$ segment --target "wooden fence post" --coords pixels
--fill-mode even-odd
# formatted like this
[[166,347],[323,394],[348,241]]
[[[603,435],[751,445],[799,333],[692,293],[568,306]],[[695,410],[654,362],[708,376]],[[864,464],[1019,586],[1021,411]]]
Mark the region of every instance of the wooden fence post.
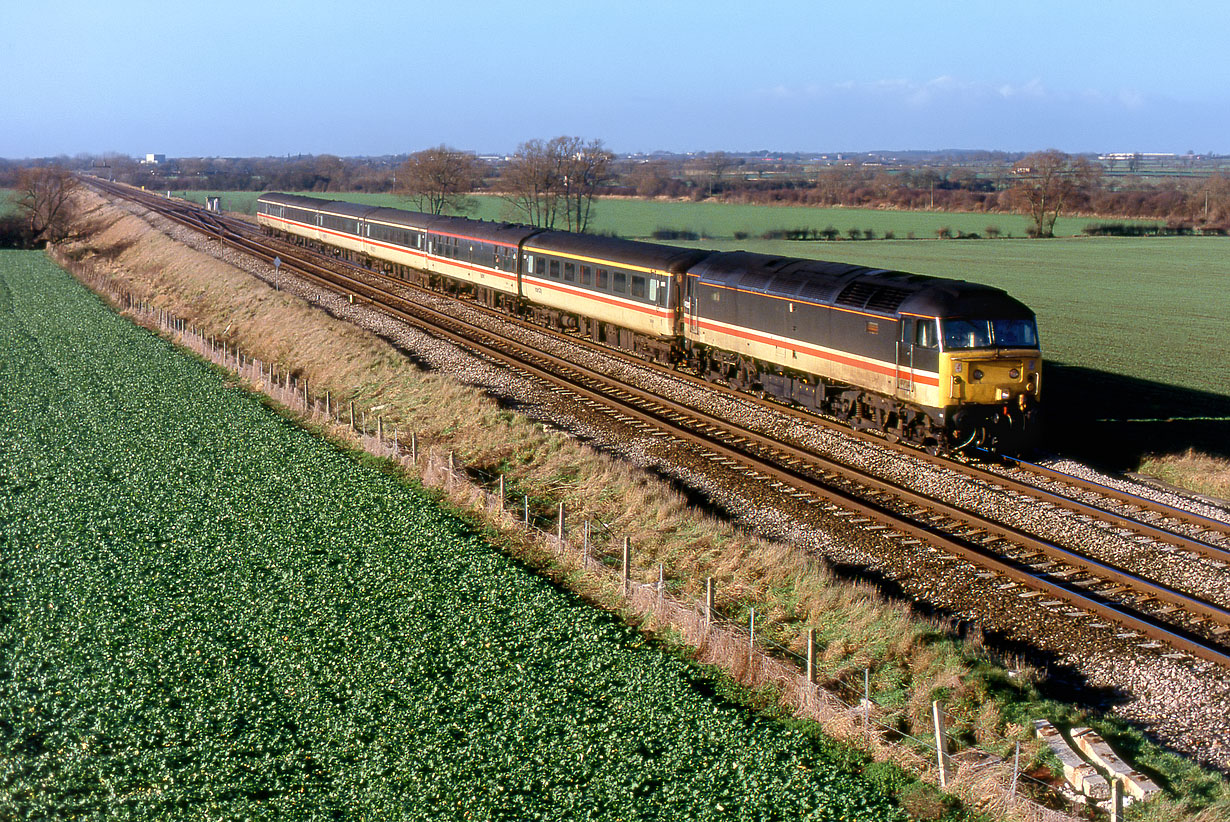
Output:
[[869,674],[869,668],[864,668],[864,678],[863,713],[863,722],[864,734],[865,740],[869,735],[869,717],[870,701]]
[[503,510],[505,499],[505,476],[501,473],[499,476],[499,494],[501,510]]
[[524,503],[524,523],[527,530],[529,529],[530,523],[530,509],[528,499],[528,494],[525,494],[523,499]]
[[625,536],[623,541],[622,564],[622,577],[624,594],[627,595],[630,591],[631,552],[630,537]]
[[355,428],[355,415],[354,402],[350,400],[349,407],[349,423],[351,431],[354,432]]
[[748,660],[749,668],[752,664],[753,660],[755,636],[755,609],[751,608],[749,616],[749,631]]
[[935,734],[935,741],[937,749],[937,761],[939,769],[939,786],[943,789],[947,789],[949,777],[949,761],[943,705],[941,701],[935,700],[932,706],[933,721]]
[[815,684],[815,666],[816,646],[815,639],[816,629],[813,627],[808,629],[807,638],[806,661],[806,673],[808,684]]
[[706,615],[706,626],[707,630],[712,628],[714,608],[714,582],[712,577],[707,577],[706,582],[706,597],[705,601]]
[[562,548],[564,540],[565,528],[565,503],[561,500],[558,504],[557,529],[557,538]]
[[1015,749],[1013,769],[1013,773],[1009,793],[1010,798],[1014,797],[1015,795],[1019,773],[1020,747],[1020,743],[1018,740],[1015,745]]
[[412,464],[417,464],[417,437],[416,432],[411,432],[411,456]]

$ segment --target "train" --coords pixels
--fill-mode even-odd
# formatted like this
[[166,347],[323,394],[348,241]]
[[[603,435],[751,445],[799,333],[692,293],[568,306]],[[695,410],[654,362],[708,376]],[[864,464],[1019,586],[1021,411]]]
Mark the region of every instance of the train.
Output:
[[741,251],[721,252],[576,233],[516,224],[437,215],[282,193],[260,195],[255,216],[265,232],[403,280],[478,301],[488,306],[691,372],[714,382],[800,406],[935,453],[986,452],[1016,456],[1036,447],[1041,427],[1040,385],[1042,360],[1034,312],[1001,289],[965,281],[848,264]]

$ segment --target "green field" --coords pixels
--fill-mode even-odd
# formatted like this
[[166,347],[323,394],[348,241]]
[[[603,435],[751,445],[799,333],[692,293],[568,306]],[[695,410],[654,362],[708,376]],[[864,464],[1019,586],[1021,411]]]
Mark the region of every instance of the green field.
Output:
[[8,216],[21,213],[14,199],[17,192],[11,189],[6,189],[0,188],[0,217]]
[[884,793],[893,768],[868,768],[849,749],[746,711],[714,694],[714,683],[621,624],[506,558],[422,495],[276,416],[225,376],[120,318],[37,252],[0,253],[0,570],[0,819],[721,819],[902,820]]
[[[808,213],[812,225],[875,227],[904,237],[910,229],[928,237],[939,224],[981,232],[989,221],[1020,236],[1025,218],[835,209],[824,210],[712,204],[605,200],[598,204],[599,229],[612,229],[625,236],[645,235],[659,225],[706,229],[714,239],[675,244],[723,250],[738,249],[847,262],[969,280],[1002,287],[1032,307],[1038,315],[1045,355],[1052,361],[1134,379],[1230,397],[1230,350],[1230,239],[1214,237],[1099,238],[1074,237],[1045,240],[897,240],[811,242],[728,239],[735,227],[795,226]],[[257,193],[223,193],[223,207],[250,210]],[[399,204],[389,195],[330,195],[373,204]],[[487,197],[478,216],[499,217],[501,201]],[[1061,232],[1079,231],[1084,219],[1060,223]]]
[[[903,241],[912,233],[919,239],[935,238],[937,230],[945,226],[962,233],[984,234],[988,226],[997,226],[1005,236],[1025,237],[1029,221],[1020,215],[902,211],[866,209],[702,203],[616,198],[604,198],[595,202],[593,231],[612,232],[627,238],[650,238],[658,228],[686,229],[713,239],[733,239],[736,232],[745,232],[754,239],[771,230],[804,227],[819,230],[832,226],[845,237],[848,228],[871,229],[881,238],[887,230]],[[224,209],[253,215],[259,192],[172,191],[172,195],[203,204],[206,196],[220,196]],[[504,200],[495,196],[474,196],[477,208],[469,217],[519,222],[525,220]],[[389,194],[340,193],[327,194],[303,192],[309,196],[383,206],[414,209],[406,199]],[[1055,226],[1056,235],[1079,234],[1090,219],[1062,218]]]
[[[849,243],[762,242],[754,249],[768,253],[825,259],[969,280],[1001,287],[1036,311],[1045,357],[1076,366],[1230,397],[1230,238],[1154,238],[1092,238],[1040,240],[958,241],[880,241]],[[687,243],[694,246],[727,250],[751,245],[732,241]]]

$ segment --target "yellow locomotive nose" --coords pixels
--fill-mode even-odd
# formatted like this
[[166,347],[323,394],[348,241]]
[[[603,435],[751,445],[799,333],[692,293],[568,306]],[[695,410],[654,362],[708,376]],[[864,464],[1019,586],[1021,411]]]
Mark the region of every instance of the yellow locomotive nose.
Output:
[[952,398],[965,403],[995,403],[1008,401],[1020,395],[1035,395],[1037,388],[1037,374],[1029,369],[1027,360],[1019,358],[954,358],[952,370],[953,376],[953,387]]

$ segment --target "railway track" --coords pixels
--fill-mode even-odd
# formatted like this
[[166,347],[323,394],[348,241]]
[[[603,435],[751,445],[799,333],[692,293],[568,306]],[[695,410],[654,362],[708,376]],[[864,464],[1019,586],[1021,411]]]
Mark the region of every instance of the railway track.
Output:
[[[285,267],[319,284],[370,303],[404,321],[574,395],[620,419],[667,434],[714,461],[903,545],[926,543],[1048,599],[1043,603],[1071,606],[1190,655],[1230,668],[1230,647],[1221,638],[1230,632],[1230,603],[1190,592],[1148,573],[1149,563],[1117,563],[935,496],[912,490],[867,470],[750,429],[688,403],[675,401],[604,371],[589,368],[498,331],[499,325],[524,325],[541,334],[553,332],[498,314],[499,323],[475,323],[433,308],[406,292],[408,285],[337,260],[321,263],[313,253],[285,244],[269,245],[255,226],[158,197],[107,186],[108,193],[137,200],[176,221],[269,262],[281,255]],[[1215,571],[1230,565],[1230,526],[1050,471],[1041,466],[1017,465],[1020,478],[965,462],[946,460],[844,428],[844,434],[874,442],[878,448],[898,449],[901,459],[916,460],[962,474],[1005,495],[1063,512],[1104,529],[1118,529],[1153,547],[1143,553],[1170,552],[1201,558]],[[757,403],[809,424],[835,425],[813,414],[756,399],[569,335],[556,335],[572,344],[586,346],[629,364],[700,385],[743,402]],[[1098,501],[1080,499],[1096,491]]]

